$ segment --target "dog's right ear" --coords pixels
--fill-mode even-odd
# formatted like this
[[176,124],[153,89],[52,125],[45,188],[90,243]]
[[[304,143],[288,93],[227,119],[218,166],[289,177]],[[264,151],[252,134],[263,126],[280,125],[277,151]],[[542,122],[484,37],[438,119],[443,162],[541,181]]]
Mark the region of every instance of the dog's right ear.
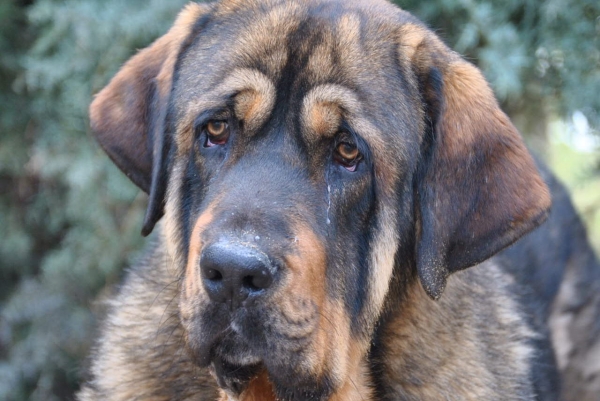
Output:
[[416,75],[429,127],[422,144],[420,166],[415,185],[415,200],[418,216],[415,253],[416,268],[423,288],[431,298],[437,299],[442,295],[448,275],[482,262],[512,243],[544,221],[550,208],[550,195],[518,131],[500,108],[491,90],[480,71],[451,50],[434,34],[418,24],[406,24],[402,31],[401,51]]
[[92,131],[102,147],[119,168],[138,186],[150,196],[142,230],[144,236],[149,234],[164,212],[164,207],[167,178],[167,157],[170,145],[170,139],[165,137],[164,132],[165,116],[171,90],[173,72],[181,47],[187,38],[191,36],[195,24],[210,8],[204,4],[190,3],[180,13],[173,27],[163,36],[131,58],[103,90],[96,95],[90,107],[90,120]]

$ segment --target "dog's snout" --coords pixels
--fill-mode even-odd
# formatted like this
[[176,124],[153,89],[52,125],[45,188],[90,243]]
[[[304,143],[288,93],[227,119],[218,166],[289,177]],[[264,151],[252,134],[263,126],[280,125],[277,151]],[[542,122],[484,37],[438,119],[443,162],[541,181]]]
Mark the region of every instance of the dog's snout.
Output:
[[250,296],[259,296],[266,292],[272,284],[274,279],[274,270],[267,256],[257,249],[234,242],[219,242],[204,248],[200,260],[200,266],[203,284],[211,300],[218,302],[225,302],[237,307]]

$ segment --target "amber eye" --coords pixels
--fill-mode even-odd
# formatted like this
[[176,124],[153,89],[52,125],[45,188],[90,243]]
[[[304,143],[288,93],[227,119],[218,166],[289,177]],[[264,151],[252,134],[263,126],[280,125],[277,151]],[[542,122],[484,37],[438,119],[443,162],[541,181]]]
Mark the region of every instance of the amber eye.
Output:
[[207,123],[205,128],[207,135],[207,139],[204,147],[211,147],[217,145],[221,145],[226,144],[229,136],[229,127],[227,122],[219,120],[212,120]]
[[355,171],[358,163],[361,159],[361,155],[356,145],[352,143],[346,142],[340,142],[336,147],[334,156],[336,161],[349,171]]

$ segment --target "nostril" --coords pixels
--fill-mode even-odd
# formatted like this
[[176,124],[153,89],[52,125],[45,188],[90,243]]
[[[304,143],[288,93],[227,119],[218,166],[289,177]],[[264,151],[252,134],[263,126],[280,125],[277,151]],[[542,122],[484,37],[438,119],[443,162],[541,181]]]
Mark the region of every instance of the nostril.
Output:
[[247,276],[243,278],[242,283],[243,287],[251,292],[256,292],[261,290],[260,286],[255,285],[253,276]]
[[256,272],[252,277],[252,283],[256,288],[261,289],[265,289],[271,286],[273,280],[273,276],[268,270],[264,269],[260,269],[260,270]]
[[205,278],[212,281],[219,281],[223,279],[223,277],[222,273],[218,270],[210,268],[209,268],[204,271]]
[[258,270],[251,273],[253,274],[246,275],[242,280],[242,285],[248,290],[252,292],[256,292],[268,288],[271,284],[273,279],[271,273],[263,268]]

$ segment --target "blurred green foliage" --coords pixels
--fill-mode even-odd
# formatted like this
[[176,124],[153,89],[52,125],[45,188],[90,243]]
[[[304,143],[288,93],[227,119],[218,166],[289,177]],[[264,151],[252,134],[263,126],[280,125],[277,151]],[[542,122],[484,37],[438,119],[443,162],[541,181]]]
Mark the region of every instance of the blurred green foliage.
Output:
[[[0,0],[0,253],[0,400],[50,400],[70,398],[80,379],[82,359],[89,351],[96,323],[91,311],[101,290],[118,281],[124,267],[141,246],[140,228],[145,198],[111,163],[89,136],[87,110],[91,98],[133,53],[167,30],[185,0]],[[524,131],[543,136],[549,116],[569,116],[575,110],[581,110],[596,128],[600,119],[600,3],[596,0],[572,0],[481,2],[470,0],[397,1],[433,26],[451,46],[482,67],[504,106]]]
[[185,1],[64,1],[42,0],[31,2],[0,0],[1,53],[0,74],[1,141],[0,152],[0,342],[0,400],[50,400],[67,398],[76,387],[80,372],[81,359],[89,350],[95,322],[90,310],[91,303],[106,283],[115,283],[125,265],[141,244],[140,230],[145,198],[107,159],[88,134],[87,110],[92,94],[100,89],[128,57],[166,30]]
[[451,47],[482,68],[504,108],[511,116],[523,133],[542,136],[546,134],[548,117],[552,115],[569,116],[575,109],[583,112],[593,125],[598,128],[600,121],[600,3],[596,0],[516,0],[494,1],[452,0],[421,1],[417,0],[397,0],[398,4],[419,16],[441,35]]

